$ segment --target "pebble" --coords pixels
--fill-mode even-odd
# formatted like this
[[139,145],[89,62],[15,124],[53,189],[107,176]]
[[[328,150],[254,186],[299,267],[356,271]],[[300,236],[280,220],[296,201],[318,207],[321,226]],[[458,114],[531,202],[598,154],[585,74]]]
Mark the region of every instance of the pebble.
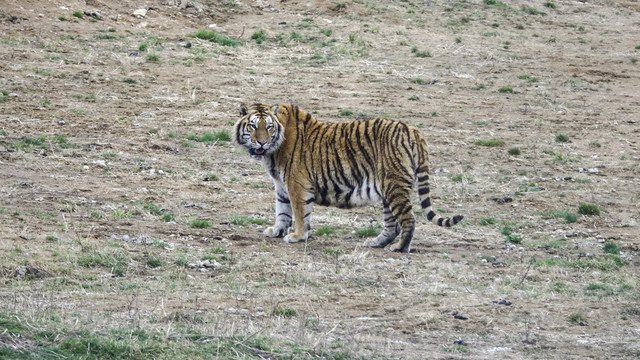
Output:
[[581,173],[586,173],[584,172],[595,174],[595,173],[599,173],[599,169],[597,168],[580,168],[577,170]]
[[61,118],[58,122],[59,125],[65,125],[66,123],[66,121],[62,119]]
[[508,195],[505,195],[501,196],[492,196],[490,199],[494,201],[499,204],[508,203],[508,202],[512,202],[514,200]]
[[511,302],[503,299],[499,300],[494,300],[493,303],[496,304],[500,305],[509,306],[512,304]]
[[141,18],[145,17],[147,13],[147,9],[141,8],[143,9],[138,9],[134,11],[132,15],[136,17]]

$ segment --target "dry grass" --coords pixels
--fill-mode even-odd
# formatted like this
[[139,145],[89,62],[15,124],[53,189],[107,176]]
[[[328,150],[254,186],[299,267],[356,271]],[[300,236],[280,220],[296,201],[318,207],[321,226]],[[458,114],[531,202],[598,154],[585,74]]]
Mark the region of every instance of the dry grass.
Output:
[[[0,356],[30,358],[97,356],[180,358],[230,357],[251,358],[423,358],[425,353],[438,357],[572,358],[637,357],[640,349],[635,339],[640,325],[637,224],[638,158],[635,147],[636,124],[633,99],[638,92],[636,66],[626,58],[638,51],[635,38],[618,35],[617,24],[637,24],[638,13],[614,3],[564,4],[544,8],[545,16],[497,2],[477,4],[435,2],[428,7],[412,2],[347,2],[343,8],[318,2],[310,9],[298,3],[278,3],[278,14],[241,1],[194,2],[202,9],[161,4],[144,19],[131,18],[126,7],[99,8],[103,20],[73,17],[84,5],[68,10],[39,3],[25,0],[20,6],[3,5],[0,18],[7,32],[2,41],[0,140]],[[274,193],[265,169],[223,138],[208,135],[228,133],[237,117],[239,102],[294,102],[327,121],[348,121],[359,118],[392,117],[419,127],[429,139],[434,209],[445,215],[462,212],[466,220],[451,230],[433,226],[420,211],[411,255],[364,248],[355,231],[381,219],[381,205],[348,210],[315,207],[311,231],[327,225],[335,232],[293,245],[261,237],[264,226],[246,219],[274,221]],[[236,47],[188,37],[208,27],[212,18],[222,19],[214,30],[226,38],[240,41]],[[563,214],[578,212],[580,203],[598,205],[600,216],[580,215],[568,223]],[[87,343],[71,343],[72,339],[93,340],[97,353],[87,355]],[[510,244],[501,230],[507,227],[522,243]],[[501,146],[476,145],[476,140],[497,139]],[[430,57],[415,57],[413,49],[429,49]],[[264,30],[260,45],[250,38],[257,30]],[[513,201],[500,204],[490,199],[506,195]],[[556,142],[556,134],[564,134],[570,142]],[[509,156],[508,149],[517,148],[521,154]],[[205,220],[211,227],[190,226]],[[216,181],[202,181],[214,173]]]

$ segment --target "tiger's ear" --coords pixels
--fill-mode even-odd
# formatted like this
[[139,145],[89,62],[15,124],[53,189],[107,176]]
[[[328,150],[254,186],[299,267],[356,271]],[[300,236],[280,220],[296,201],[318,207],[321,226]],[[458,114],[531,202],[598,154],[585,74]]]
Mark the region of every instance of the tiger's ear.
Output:
[[276,115],[277,116],[279,109],[279,105],[276,104],[271,107],[271,110],[272,114]]
[[242,116],[246,116],[248,113],[248,109],[246,105],[247,104],[241,103],[240,108],[240,115]]

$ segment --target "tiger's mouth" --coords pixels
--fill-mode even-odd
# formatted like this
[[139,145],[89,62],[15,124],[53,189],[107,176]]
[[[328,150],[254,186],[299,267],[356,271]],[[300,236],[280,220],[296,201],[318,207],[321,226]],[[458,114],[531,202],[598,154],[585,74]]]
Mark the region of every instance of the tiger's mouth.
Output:
[[264,148],[259,148],[257,149],[249,149],[249,152],[251,156],[264,156],[266,151]]

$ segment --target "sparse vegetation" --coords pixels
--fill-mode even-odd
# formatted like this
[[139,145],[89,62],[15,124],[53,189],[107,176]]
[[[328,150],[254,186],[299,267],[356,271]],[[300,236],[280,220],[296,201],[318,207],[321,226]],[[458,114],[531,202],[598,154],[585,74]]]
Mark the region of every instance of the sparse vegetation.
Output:
[[508,154],[513,156],[517,156],[521,154],[521,150],[520,149],[516,147],[513,147],[508,149]]
[[318,236],[329,236],[335,233],[335,231],[332,227],[328,226],[324,226],[317,229],[315,234]]
[[500,139],[487,139],[485,140],[480,140],[474,141],[475,145],[489,147],[500,147],[504,145],[504,141]]
[[604,252],[608,254],[619,255],[621,250],[618,245],[613,242],[608,242],[604,244],[603,248]]
[[[638,347],[636,329],[640,329],[637,183],[640,166],[637,150],[637,75],[640,41],[619,30],[633,28],[638,14],[624,2],[590,2],[422,1],[338,0],[327,3],[208,1],[90,2],[2,2],[1,9],[3,61],[0,90],[0,285],[0,359],[229,359],[562,358],[626,358]],[[356,202],[367,196],[394,198],[379,187],[352,187],[359,179],[373,180],[362,170],[380,163],[380,154],[368,150],[380,143],[380,129],[365,135],[363,119],[399,119],[424,135],[429,145],[429,165],[415,175],[429,181],[432,210],[443,217],[466,216],[453,228],[436,226],[420,208],[426,194],[412,186],[410,208],[392,203],[393,211],[412,211],[416,218],[410,254],[392,252],[402,233],[383,249],[366,247],[384,227],[382,202],[348,210],[313,204],[309,241],[291,244],[262,234],[276,219],[286,228],[276,235],[290,235],[298,221],[288,224],[286,198],[271,180],[269,158],[254,160],[243,147],[232,144],[239,103],[294,103],[329,124],[361,121],[349,134],[349,151],[340,152],[343,143],[324,147],[319,168],[336,180],[317,178],[307,186],[339,192],[339,198]],[[237,45],[227,45],[190,36],[200,29],[214,32]],[[385,163],[384,181],[395,177],[400,162]],[[293,156],[281,171],[296,168],[303,159]],[[342,153],[340,161],[327,164],[326,152]],[[594,210],[578,212],[580,202],[598,207]],[[342,178],[340,167],[353,169],[353,176]],[[131,13],[146,6],[147,15],[136,17]],[[191,227],[195,219],[211,227]],[[568,142],[556,142],[556,135],[565,135]],[[83,19],[72,15],[82,9]]]
[[224,46],[229,46],[234,47],[242,45],[242,42],[222,35],[214,31],[201,30],[190,36],[197,38],[210,41]]
[[594,216],[600,215],[601,210],[599,206],[594,204],[592,204],[580,203],[578,209],[578,213],[583,215]]
[[267,41],[267,37],[266,33],[267,32],[262,29],[259,30],[255,32],[251,35],[251,39],[256,41],[257,44],[260,44],[266,41]]
[[382,225],[375,223],[377,224],[373,224],[357,229],[355,232],[356,235],[361,238],[377,236],[381,231],[382,229]]
[[207,220],[201,219],[195,219],[190,222],[190,227],[193,228],[202,229],[209,228],[211,227],[211,223]]
[[555,141],[560,143],[564,143],[569,142],[569,137],[563,134],[557,134],[555,137]]

